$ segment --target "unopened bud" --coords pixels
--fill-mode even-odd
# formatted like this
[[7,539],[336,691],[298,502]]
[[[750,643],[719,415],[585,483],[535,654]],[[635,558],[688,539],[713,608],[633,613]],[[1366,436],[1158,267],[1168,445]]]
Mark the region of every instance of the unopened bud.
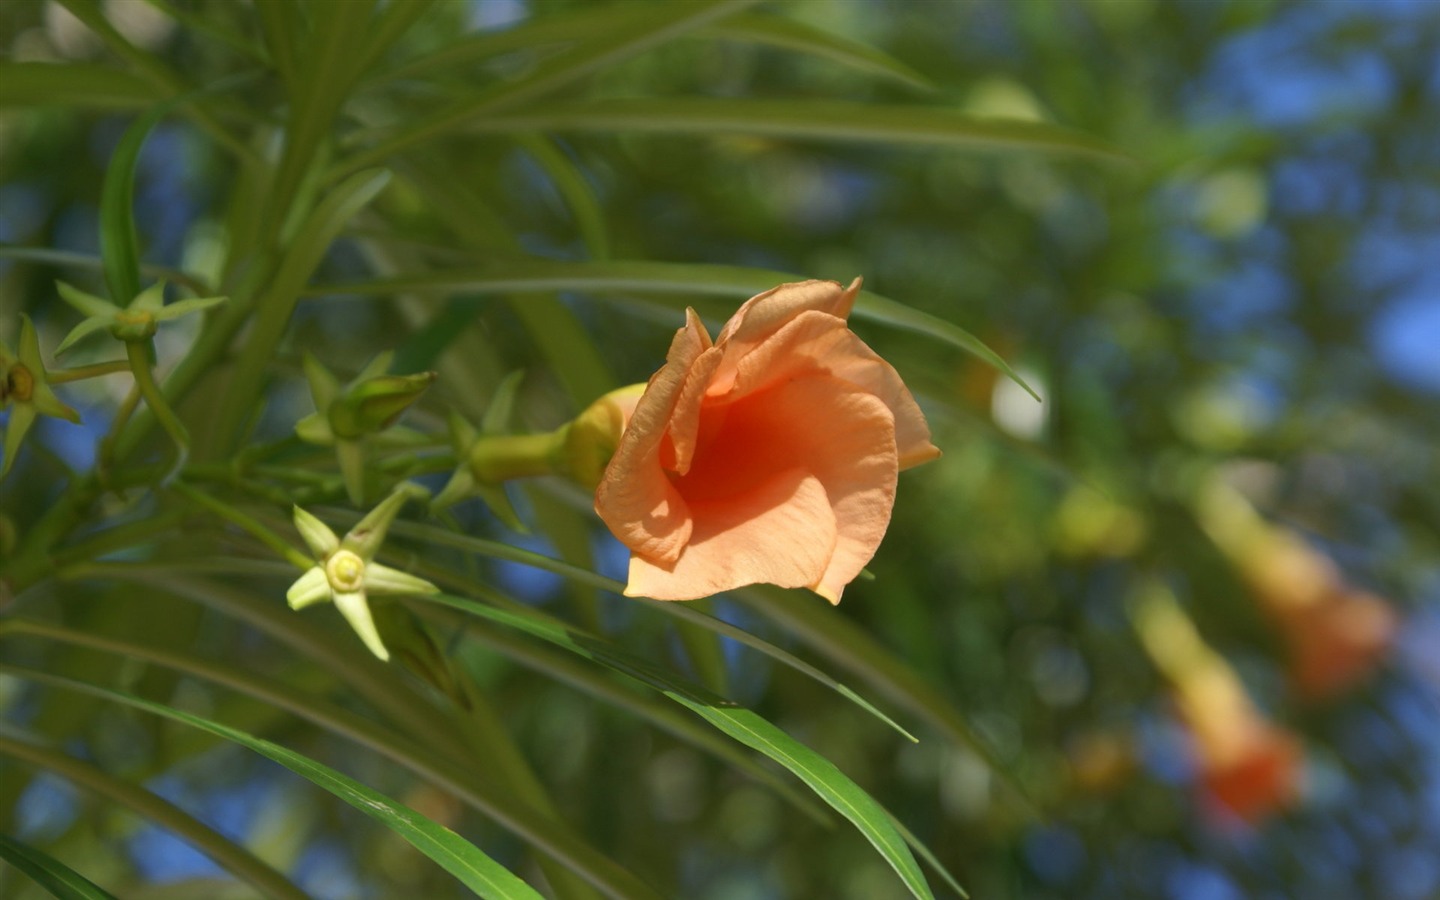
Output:
[[437,377],[436,372],[425,372],[412,375],[385,375],[369,378],[350,387],[333,402],[327,412],[328,423],[336,437],[352,439],[382,431],[394,424],[401,414],[423,394]]
[[565,468],[570,477],[583,486],[593,488],[598,484],[645,389],[646,384],[634,384],[608,393],[596,400],[567,426],[563,448]]

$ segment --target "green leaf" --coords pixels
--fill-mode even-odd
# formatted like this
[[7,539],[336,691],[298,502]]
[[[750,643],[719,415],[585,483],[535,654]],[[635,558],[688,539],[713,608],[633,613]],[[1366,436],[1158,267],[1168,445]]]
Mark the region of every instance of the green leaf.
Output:
[[933,900],[933,895],[909,848],[885,809],[823,756],[799,742],[757,714],[694,684],[680,679],[600,637],[532,615],[516,613],[444,593],[423,597],[425,602],[440,603],[527,633],[639,680],[700,716],[719,730],[782,765],[806,783],[821,799],[852,822],[892,867],[916,899]]
[[[0,621],[0,633],[38,637],[151,663],[229,688],[261,702],[265,708],[292,714],[393,761],[505,827],[537,849],[551,862],[613,897],[658,899],[644,884],[543,810],[516,796],[511,785],[497,784],[493,777],[478,777],[473,762],[478,753],[468,743],[450,747],[454,719],[441,718],[433,727],[408,721],[397,723],[403,731],[424,736],[423,745],[374,720],[295,689],[291,683],[270,680],[248,668],[236,668],[166,649],[12,617]],[[346,671],[351,688],[362,688],[372,670],[383,678],[393,678],[393,671],[351,641],[338,648],[322,639],[312,643],[312,627],[292,615],[277,610],[269,600],[253,604],[246,595],[213,593],[211,599],[228,614],[245,617],[325,667]],[[173,562],[155,568],[169,584],[186,584]],[[406,710],[421,714],[434,709],[411,693]],[[375,686],[402,695],[409,693],[389,680]],[[359,695],[380,701],[373,691],[358,690]],[[231,561],[228,573],[235,574],[237,561]],[[131,567],[126,573],[134,576],[141,567]],[[226,606],[230,601],[244,604],[243,608]],[[239,571],[254,572],[241,562]]]
[[388,134],[377,145],[358,153],[342,168],[342,174],[376,164],[413,145],[430,140],[503,110],[527,103],[603,69],[735,12],[758,0],[705,0],[701,2],[645,4],[645,15],[604,30],[601,34],[539,63],[523,76],[506,80],[478,94]]
[[606,259],[609,255],[609,244],[604,209],[592,186],[580,170],[563,151],[556,147],[552,139],[542,135],[522,134],[517,140],[542,168],[569,209],[588,256],[595,259]]
[[466,617],[465,635],[548,678],[565,684],[626,712],[712,755],[769,788],[809,818],[826,827],[833,825],[833,819],[807,795],[803,794],[771,769],[764,766],[710,729],[661,700],[631,690],[606,673],[539,643],[515,640],[512,631]]
[[693,604],[680,604],[642,599],[637,601],[668,614],[696,624],[718,635],[730,638],[806,675],[840,694],[889,726],[912,743],[920,743],[916,737],[851,689],[818,669],[772,643],[695,608]]
[[[432,547],[447,547],[488,557],[522,564],[548,571],[589,587],[617,594],[623,594],[624,584],[578,566],[511,545],[463,535],[425,524],[399,521],[390,528],[393,534],[418,540]],[[656,612],[698,625],[717,634],[738,640],[779,662],[833,689],[891,727],[908,740],[915,742],[915,737],[853,691],[786,651],[756,636],[682,604],[643,600],[635,600]],[[343,514],[336,511],[335,518],[342,518]]]
[[37,849],[0,833],[0,856],[60,900],[116,900],[113,896],[59,861]]
[[928,683],[908,664],[878,642],[858,624],[842,616],[836,616],[829,606],[799,592],[756,586],[732,592],[733,596],[759,615],[782,626],[801,641],[860,678],[891,702],[923,719],[953,742],[974,752],[1010,787],[1028,813],[1038,815],[1032,800],[1028,797],[1009,767],[971,727],[949,699]]
[[171,103],[156,107],[136,120],[126,131],[108,163],[103,187],[100,215],[100,242],[103,267],[111,301],[118,306],[127,306],[140,292],[139,253],[133,214],[135,173],[140,153],[146,137],[169,109]]
[[118,691],[48,673],[35,672],[7,665],[4,669],[25,678],[61,686],[139,709],[198,729],[253,750],[301,776],[383,824],[455,876],[480,897],[498,900],[541,900],[541,895],[469,842],[412,809],[323,764],[274,743],[202,717]]
[[970,151],[1001,152],[1023,151],[1095,158],[1107,162],[1134,163],[1134,159],[1109,143],[1082,132],[1047,123],[977,117],[938,107],[904,106],[813,100],[802,101],[686,97],[682,98],[606,99],[537,103],[497,112],[467,124],[468,131],[483,133],[546,131],[632,132],[662,134],[737,134],[780,138],[944,147]]
[[146,108],[162,96],[161,91],[148,82],[125,71],[94,64],[68,63],[9,62],[0,64],[0,107],[58,106],[71,109],[88,108],[111,110]]
[[[363,716],[297,697],[287,685],[268,683],[249,671],[236,672],[212,663],[120,644],[88,634],[61,635],[49,626],[9,619],[0,623],[0,633],[12,629],[151,660],[236,689],[376,750],[484,814],[608,896],[634,900],[660,900],[660,895],[620,864],[587,843],[570,826],[523,801],[508,785],[475,777],[475,747],[457,735],[455,715],[432,705],[356,641],[336,641],[332,632],[306,621],[272,599],[182,573],[185,564],[153,564],[86,563],[84,576],[139,585],[189,598],[252,626],[324,670],[343,672],[349,691],[383,714],[399,732],[423,737],[423,750]],[[233,577],[240,560],[228,560],[219,571]]]
[[[16,739],[0,734],[0,757],[9,757],[30,766],[42,768],[112,803],[125,808],[182,838],[240,879],[249,883],[264,895],[282,900],[306,900],[306,896],[270,865],[258,858],[247,848],[225,837],[176,806],[145,789],[50,747]],[[55,675],[0,663],[0,671],[46,683],[69,680]]]
[[934,84],[913,69],[879,49],[815,27],[799,20],[760,13],[743,13],[709,26],[696,36],[703,38],[714,37],[773,46],[827,59],[855,70],[892,79],[910,87],[929,91],[934,89]]
[[[804,279],[792,273],[722,265],[629,261],[570,262],[546,260],[518,260],[495,263],[481,268],[398,276],[364,282],[312,286],[309,294],[384,294],[404,292],[465,293],[503,293],[532,290],[661,295],[650,302],[680,309],[695,304],[698,296],[742,299],[786,282]],[[967,331],[936,317],[868,291],[860,292],[853,316],[941,340],[991,365],[1038,398],[1034,391],[1000,356]]]
[[[598,31],[639,20],[651,14],[643,5],[614,3],[576,8],[566,14],[540,17],[512,28],[482,32],[465,36],[444,47],[376,76],[376,82],[428,76],[439,70],[477,64],[503,54],[588,40]],[[724,39],[772,46],[824,58],[858,71],[889,78],[911,87],[929,90],[934,86],[912,69],[876,48],[827,32],[797,20],[760,13],[738,13],[694,31],[692,36],[699,40]]]

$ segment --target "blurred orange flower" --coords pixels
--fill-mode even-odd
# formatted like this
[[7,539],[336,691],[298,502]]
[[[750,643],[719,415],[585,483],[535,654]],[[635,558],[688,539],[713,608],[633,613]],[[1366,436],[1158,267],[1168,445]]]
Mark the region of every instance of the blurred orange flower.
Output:
[[1240,819],[1251,823],[1292,802],[1299,793],[1302,751],[1299,741],[1291,733],[1272,724],[1255,708],[1234,670],[1218,655],[1183,674],[1174,687],[1181,716],[1194,741],[1201,784],[1207,798]]
[[1336,696],[1370,675],[1388,653],[1399,624],[1398,614],[1384,598],[1349,585],[1333,562],[1292,531],[1266,522],[1239,493],[1217,482],[1204,492],[1199,509],[1203,526],[1230,559],[1285,642],[1288,650],[1288,674],[1298,694],[1311,701]]
[[1206,804],[1246,822],[1254,822],[1297,799],[1300,790],[1303,752],[1298,738],[1267,720],[1255,706],[1233,667],[1202,639],[1191,620],[1166,589],[1154,584],[1139,605],[1135,616],[1138,633],[1149,656],[1170,682],[1182,722],[1193,740],[1200,784]]
[[749,299],[713,341],[692,309],[672,342],[665,364],[652,378],[597,489],[595,510],[632,553],[626,595],[669,600],[692,599],[754,583],[810,588],[834,603],[874,554],[891,520],[897,472],[939,456],[923,415],[895,370],[849,330],[846,320],[861,286],[858,278],[847,288],[826,280],[785,284]]

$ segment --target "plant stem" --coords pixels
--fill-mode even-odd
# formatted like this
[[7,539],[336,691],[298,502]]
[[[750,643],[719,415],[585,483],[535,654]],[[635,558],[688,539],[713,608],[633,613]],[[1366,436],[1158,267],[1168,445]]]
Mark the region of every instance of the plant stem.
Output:
[[178,457],[172,469],[172,475],[179,472],[188,457],[189,449],[189,438],[185,428],[179,420],[155,381],[147,353],[147,343],[140,341],[126,341],[127,356],[139,390],[154,415],[176,446]]
[[315,561],[297,550],[277,534],[249,515],[197,490],[181,481],[177,480],[170,485],[171,489],[223,519],[241,528],[301,570],[307,570],[315,565]]
[[126,371],[130,370],[130,363],[126,360],[113,360],[78,367],[49,371],[47,377],[50,384],[62,384]]

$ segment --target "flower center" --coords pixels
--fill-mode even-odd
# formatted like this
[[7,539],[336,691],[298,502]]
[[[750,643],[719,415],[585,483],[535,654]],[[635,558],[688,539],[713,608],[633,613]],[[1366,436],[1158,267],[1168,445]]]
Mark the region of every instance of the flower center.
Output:
[[17,362],[12,366],[7,375],[3,386],[5,390],[0,392],[0,396],[8,396],[18,402],[26,402],[32,398],[34,383],[34,377],[27,367]]
[[358,591],[363,585],[365,564],[364,560],[352,551],[341,549],[332,554],[325,564],[326,576],[332,588],[337,591],[348,593]]

